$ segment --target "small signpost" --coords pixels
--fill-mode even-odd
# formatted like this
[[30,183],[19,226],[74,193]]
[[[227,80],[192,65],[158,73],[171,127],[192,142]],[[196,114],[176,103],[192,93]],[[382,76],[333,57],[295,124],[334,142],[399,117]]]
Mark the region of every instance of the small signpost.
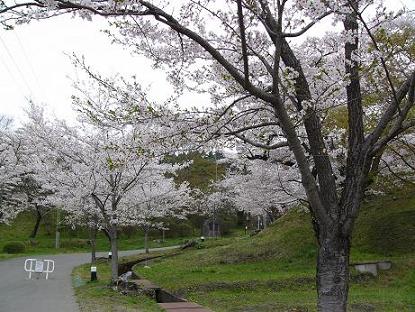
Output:
[[95,266],[91,266],[91,281],[96,281],[97,279],[97,267]]
[[30,259],[26,259],[24,265],[24,270],[29,273],[29,279],[31,279],[32,273],[36,273],[39,275],[43,274],[41,273],[46,273],[44,278],[48,279],[48,274],[54,272],[55,264],[54,260],[50,260],[44,259],[46,260]]
[[43,270],[44,262],[40,260],[36,260],[35,265],[35,273],[43,273]]

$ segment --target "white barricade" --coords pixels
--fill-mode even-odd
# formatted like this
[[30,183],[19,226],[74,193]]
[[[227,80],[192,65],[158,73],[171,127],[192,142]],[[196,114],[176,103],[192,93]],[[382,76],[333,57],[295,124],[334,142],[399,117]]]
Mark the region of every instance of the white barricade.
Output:
[[[48,279],[48,275],[54,271],[55,266],[55,262],[52,260],[50,260],[26,259],[25,262],[24,266],[24,270],[29,273],[29,279],[31,279],[32,273],[40,273],[38,274],[46,273],[46,279]],[[46,269],[45,266],[45,262],[46,264]]]

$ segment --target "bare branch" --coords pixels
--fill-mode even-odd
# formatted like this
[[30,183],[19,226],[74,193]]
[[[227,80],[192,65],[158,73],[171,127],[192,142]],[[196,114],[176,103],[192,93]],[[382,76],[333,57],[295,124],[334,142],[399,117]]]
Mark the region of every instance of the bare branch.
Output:
[[[367,139],[368,144],[373,144],[372,150],[372,154],[376,153],[380,149],[386,145],[391,140],[401,133],[414,126],[413,121],[405,121],[409,112],[414,105],[415,79],[415,70],[411,76],[402,85],[397,94],[398,98],[398,103],[392,103],[388,108],[375,129]],[[403,100],[408,93],[408,98],[406,104],[401,108],[401,112],[396,119],[388,132],[382,139],[378,140],[387,126],[389,122],[393,119],[394,113],[396,110],[396,105],[403,101]]]
[[238,19],[240,31],[241,43],[242,54],[244,65],[244,67],[245,85],[248,86],[250,82],[249,81],[249,67],[247,49],[245,29],[243,13],[241,0],[237,0],[238,15]]
[[258,124],[257,124],[244,127],[236,129],[237,130],[231,130],[228,132],[222,134],[228,136],[230,135],[233,135],[250,130],[256,129],[269,126],[279,126],[279,123],[275,122],[266,122]]
[[302,35],[305,33],[321,20],[330,15],[334,12],[330,10],[318,17],[313,21],[307,25],[302,29],[299,31],[291,33],[281,33],[282,37],[297,37]]
[[[377,43],[377,42],[372,33],[366,22],[357,8],[354,4],[353,1],[349,0],[348,2],[359,19],[362,22],[363,26],[371,39],[373,44],[374,44],[375,49],[379,52],[381,52]],[[399,104],[397,94],[394,86],[388,69],[384,58],[380,55],[380,57],[381,63],[386,75],[389,85],[391,89],[396,106],[399,112]]]
[[253,146],[267,150],[277,149],[283,147],[287,147],[289,146],[287,141],[283,141],[270,145],[263,144],[258,142],[256,142],[250,139],[245,136],[238,133],[235,133],[234,136],[245,142],[246,142]]

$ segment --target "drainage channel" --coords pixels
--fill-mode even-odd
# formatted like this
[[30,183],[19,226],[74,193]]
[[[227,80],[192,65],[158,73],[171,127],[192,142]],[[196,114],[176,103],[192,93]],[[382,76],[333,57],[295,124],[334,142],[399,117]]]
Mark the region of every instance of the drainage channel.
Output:
[[[134,285],[134,289],[139,290],[155,299],[159,306],[168,312],[212,312],[212,311],[199,305],[195,303],[189,302],[185,299],[177,296],[163,289],[157,285],[148,280],[140,278],[133,273],[129,274],[132,278],[126,283]],[[155,256],[144,259],[133,261],[127,263],[123,263],[119,269],[124,275],[128,272],[133,272],[133,267],[136,265],[143,264],[143,263],[147,265],[149,262],[161,257],[163,256]]]
[[189,302],[186,299],[176,296],[154,284],[151,281],[143,279],[130,281],[134,283],[147,294],[152,293],[158,305],[168,312],[213,312],[195,303]]

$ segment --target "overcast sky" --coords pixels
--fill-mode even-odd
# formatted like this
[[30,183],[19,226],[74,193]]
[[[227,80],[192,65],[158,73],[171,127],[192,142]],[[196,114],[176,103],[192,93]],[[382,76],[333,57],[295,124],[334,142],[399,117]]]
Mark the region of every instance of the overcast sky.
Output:
[[[162,100],[168,97],[173,91],[166,81],[162,72],[152,69],[150,61],[136,55],[133,56],[119,45],[111,44],[109,37],[100,31],[108,27],[104,19],[94,18],[94,23],[78,20],[74,21],[68,16],[60,16],[48,20],[34,21],[27,25],[20,25],[12,31],[0,30],[0,114],[12,117],[17,123],[24,119],[23,109],[27,105],[29,97],[37,103],[44,103],[49,114],[70,120],[74,119],[70,97],[73,93],[71,78],[76,78],[77,74],[67,55],[74,52],[79,55],[84,55],[87,62],[102,74],[111,75],[118,73],[128,76],[135,75],[146,85],[151,85],[150,97],[155,100]],[[404,4],[411,9],[415,9],[415,0],[389,0],[385,2],[395,10]],[[184,105],[196,101],[209,101],[207,97],[188,95],[181,100]],[[316,29],[312,31],[321,33],[321,29]]]
[[80,56],[84,55],[87,63],[100,72],[107,75],[120,74],[130,76],[134,74],[145,84],[152,84],[152,95],[157,99],[162,99],[173,91],[166,82],[163,73],[151,68],[151,63],[143,57],[133,56],[121,46],[112,44],[108,36],[101,32],[107,25],[104,19],[95,18],[93,22],[78,20],[74,21],[68,16],[61,16],[52,19],[41,21],[34,21],[27,25],[18,26],[12,31],[0,31],[0,85],[1,95],[0,114],[6,114],[20,121],[23,115],[23,109],[27,104],[27,99],[31,98],[37,103],[44,103],[47,107],[49,112],[61,118],[73,118],[70,97],[73,93],[72,80],[77,77],[77,73],[68,56],[74,52]]

